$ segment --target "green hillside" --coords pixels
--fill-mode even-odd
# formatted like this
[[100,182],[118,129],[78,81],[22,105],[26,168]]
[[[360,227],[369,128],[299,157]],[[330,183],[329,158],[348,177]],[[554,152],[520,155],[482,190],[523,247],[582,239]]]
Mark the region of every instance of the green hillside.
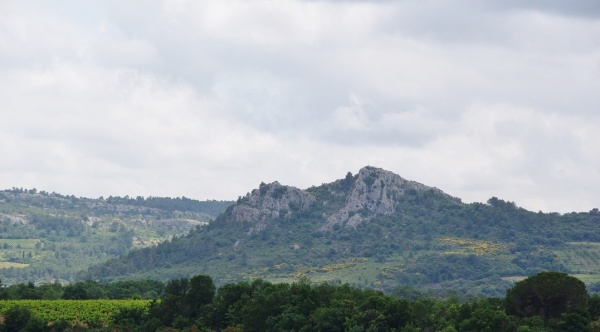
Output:
[[404,179],[393,173],[373,167],[365,167],[356,176],[349,173],[344,179],[303,190],[274,183],[264,184],[241,198],[208,226],[195,229],[188,234],[153,246],[132,251],[124,256],[93,267],[78,276],[83,279],[89,278],[109,281],[133,278],[164,280],[198,274],[209,274],[217,284],[262,278],[272,281],[294,281],[305,276],[313,281],[346,282],[354,286],[397,291],[398,287],[407,286],[442,292],[450,289],[473,294],[500,295],[515,281],[544,270],[564,271],[574,274],[587,282],[599,281],[600,213],[595,209],[587,213],[534,213],[518,207],[514,203],[492,198],[486,203],[465,204],[437,189]]
[[76,272],[91,266],[126,253],[131,249],[151,246],[181,234],[186,234],[193,228],[207,224],[234,202],[208,201],[198,201],[185,198],[166,198],[154,197],[144,198],[114,197],[94,199],[81,198],[40,191],[15,188],[8,190],[0,191],[0,278],[5,285],[21,282],[36,282],[72,281]]

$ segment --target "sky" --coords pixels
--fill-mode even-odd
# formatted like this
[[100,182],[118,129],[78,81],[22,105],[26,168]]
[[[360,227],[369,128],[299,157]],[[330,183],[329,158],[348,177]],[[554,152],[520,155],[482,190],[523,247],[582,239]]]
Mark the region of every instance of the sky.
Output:
[[389,1],[331,0],[153,0],[27,1],[0,1],[0,188],[24,187],[84,197],[157,196],[234,200],[264,183],[276,181],[303,189],[340,179],[368,165],[384,168],[401,176],[439,189],[466,202],[486,202],[491,196],[513,202],[527,210],[550,212],[585,212],[600,206],[600,2],[596,0],[552,1],[409,0]]

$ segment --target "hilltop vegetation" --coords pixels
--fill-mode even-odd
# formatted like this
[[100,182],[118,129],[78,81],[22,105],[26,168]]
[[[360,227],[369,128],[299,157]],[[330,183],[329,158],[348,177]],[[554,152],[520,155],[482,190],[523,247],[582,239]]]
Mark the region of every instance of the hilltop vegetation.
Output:
[[127,197],[114,197],[94,199],[80,198],[41,191],[15,188],[9,190],[0,191],[0,277],[4,283],[72,281],[76,272],[109,259],[126,253],[131,249],[149,246],[188,232],[195,227],[206,224],[233,202],[219,201],[199,201],[183,198],[138,197],[134,199]]
[[590,212],[565,214],[533,212],[520,208],[514,203],[492,197],[487,203],[465,204],[437,189],[404,179],[390,172],[367,166],[356,175],[348,174],[344,179],[303,190],[274,183],[261,185],[240,199],[207,227],[195,229],[188,234],[157,245],[132,251],[124,256],[93,267],[81,274],[79,278],[111,281],[131,278],[164,280],[199,274],[211,275],[218,285],[257,278],[280,282],[292,282],[305,276],[316,282],[347,282],[352,286],[378,289],[390,292],[406,285],[435,292],[457,291],[461,294],[500,296],[517,280],[544,270],[562,271],[574,274],[589,283],[590,290],[596,290],[600,274],[600,258],[594,250],[600,243],[600,214],[596,208]]

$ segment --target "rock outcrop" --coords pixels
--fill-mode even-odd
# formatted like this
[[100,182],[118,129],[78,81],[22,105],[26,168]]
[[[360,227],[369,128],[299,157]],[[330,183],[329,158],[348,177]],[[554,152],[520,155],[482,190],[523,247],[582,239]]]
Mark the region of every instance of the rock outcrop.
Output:
[[[345,202],[342,207],[324,214],[325,219],[319,229],[325,231],[333,229],[335,225],[354,228],[360,223],[367,222],[378,215],[390,215],[396,212],[397,207],[402,196],[411,191],[416,193],[428,190],[433,190],[443,194],[440,190],[412,181],[407,180],[394,173],[378,168],[368,166],[361,169],[354,179],[350,174],[343,180],[345,189],[330,189],[332,195],[347,195]],[[259,233],[268,228],[271,221],[275,219],[290,218],[294,212],[309,209],[321,203],[326,211],[327,201],[319,201],[312,195],[310,190],[305,191],[294,187],[284,186],[276,182],[268,184],[261,183],[260,187],[239,200],[228,215],[228,219],[237,222],[249,222],[248,235]]]
[[288,218],[292,215],[293,211],[307,209],[316,201],[315,197],[297,188],[289,186],[284,186],[276,182],[269,184],[262,183],[259,188],[254,190],[249,194],[240,200],[238,204],[234,206],[231,212],[230,218],[235,221],[242,222],[250,222],[257,223],[257,229],[265,228],[259,224],[272,219],[281,218]]
[[346,201],[345,205],[342,209],[328,217],[321,230],[326,230],[330,229],[335,225],[341,225],[347,227],[356,227],[359,223],[367,221],[378,215],[390,215],[395,212],[399,198],[409,190],[423,191],[432,189],[441,192],[440,190],[426,186],[416,182],[407,180],[394,173],[378,168],[368,166],[361,169],[358,174],[351,192]]

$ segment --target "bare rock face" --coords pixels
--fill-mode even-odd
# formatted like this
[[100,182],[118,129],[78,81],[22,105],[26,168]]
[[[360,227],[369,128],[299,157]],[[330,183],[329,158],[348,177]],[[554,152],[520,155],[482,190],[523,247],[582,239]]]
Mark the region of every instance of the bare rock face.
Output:
[[0,213],[0,221],[6,221],[12,224],[26,224],[30,221],[27,220],[27,216],[22,214],[8,214]]
[[395,212],[396,206],[399,198],[409,190],[414,190],[421,191],[434,189],[416,182],[406,180],[398,175],[382,169],[373,167],[365,167],[360,170],[351,193],[347,199],[344,207],[340,210],[329,217],[321,228],[321,230],[326,230],[330,229],[335,225],[342,225],[346,227],[356,227],[359,223],[367,221],[379,214],[384,215],[390,215]]
[[232,208],[231,220],[242,222],[252,222],[257,224],[253,231],[262,231],[266,226],[265,221],[277,218],[289,218],[295,210],[303,210],[308,208],[316,201],[315,197],[297,188],[288,186],[283,186],[277,182],[269,184],[262,183],[259,188],[252,191],[252,193],[243,198],[241,202]]
[[[378,168],[368,166],[361,169],[354,179],[351,175],[344,180],[349,185],[343,192],[347,197],[343,206],[337,210],[324,214],[325,219],[320,228],[321,231],[331,230],[336,225],[355,228],[358,224],[369,221],[378,215],[391,215],[395,213],[402,196],[409,192],[420,192],[432,190],[442,193],[439,189],[432,188],[416,182],[407,180],[394,173]],[[294,187],[284,186],[276,182],[268,184],[262,183],[259,188],[254,190],[239,200],[228,215],[228,219],[232,221],[249,223],[248,235],[260,233],[268,228],[272,220],[290,218],[297,211],[307,210],[318,204],[327,205],[327,201],[320,202],[308,191],[304,191]]]

